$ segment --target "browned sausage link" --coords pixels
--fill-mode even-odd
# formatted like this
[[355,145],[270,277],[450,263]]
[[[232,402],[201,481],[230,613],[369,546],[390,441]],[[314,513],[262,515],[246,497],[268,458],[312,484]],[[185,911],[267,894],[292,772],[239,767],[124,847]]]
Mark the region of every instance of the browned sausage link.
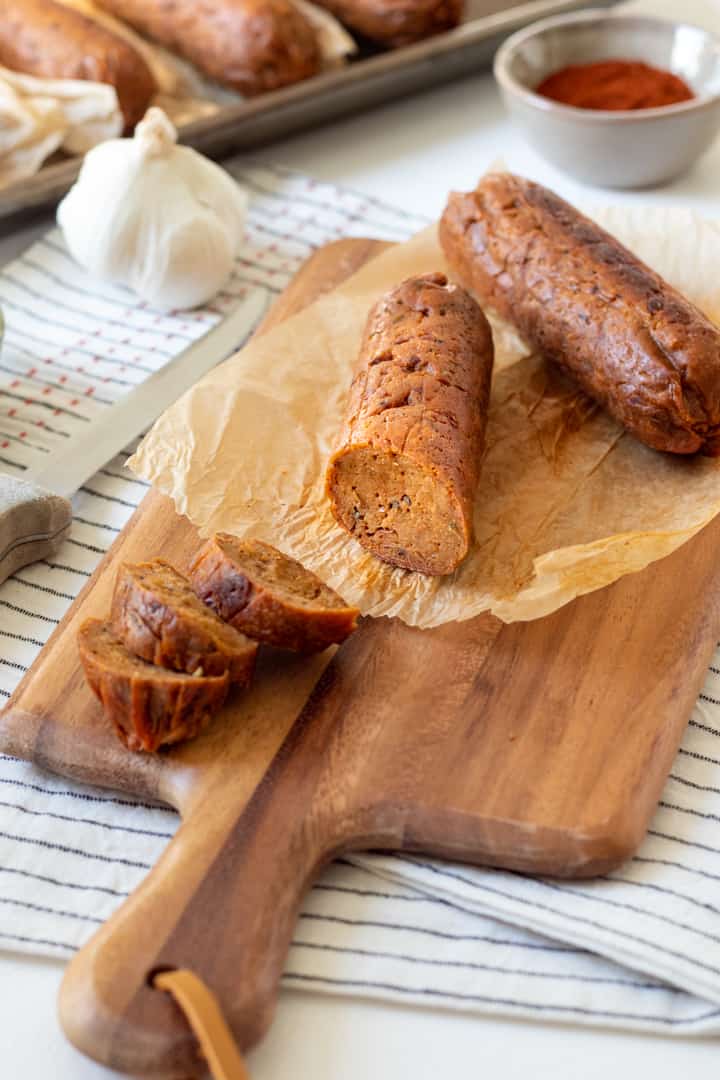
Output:
[[129,43],[75,10],[50,0],[0,0],[0,65],[41,78],[89,80],[114,86],[127,128],[132,128],[141,119],[157,89],[153,76],[143,58]]
[[227,695],[229,683],[228,674],[209,676],[193,675],[159,668],[130,653],[113,633],[108,624],[96,619],[84,621],[78,633],[78,647],[86,678],[90,687],[102,704],[106,715],[121,740],[130,750],[152,752],[164,745],[169,745],[195,737],[223,705]]
[[195,595],[188,581],[173,567],[161,558],[146,563],[121,565],[116,580],[111,610],[110,627],[127,650],[152,664],[192,674],[217,675],[228,672],[231,683],[246,687],[251,684],[257,650],[257,645],[223,621]]
[[342,642],[355,630],[359,611],[347,605],[338,594],[298,562],[269,545],[255,539],[243,540],[226,533],[218,533],[205,543],[193,560],[189,571],[193,588],[204,603],[238,631],[266,644],[308,653],[322,651],[330,645]]
[[363,546],[388,563],[429,574],[449,574],[467,554],[472,534],[473,506],[481,465],[493,362],[492,332],[483,313],[470,295],[438,273],[409,279],[380,300],[370,312],[361,348],[358,370],[351,388],[344,442],[329,464],[327,479],[328,494],[336,520]]
[[290,0],[99,0],[100,5],[144,34],[188,59],[210,78],[250,96],[294,83],[317,73],[320,69],[321,57],[315,30],[308,20]]
[[350,29],[374,42],[392,48],[407,45],[454,28],[461,20],[465,0],[318,0],[319,4],[332,13]]
[[461,282],[480,299],[516,325],[532,345],[554,361],[637,438],[654,449],[683,454],[699,451],[712,456],[720,455],[720,332],[701,312],[605,231],[542,186],[509,174],[489,174],[472,193],[451,195],[440,224],[440,240],[451,268]]

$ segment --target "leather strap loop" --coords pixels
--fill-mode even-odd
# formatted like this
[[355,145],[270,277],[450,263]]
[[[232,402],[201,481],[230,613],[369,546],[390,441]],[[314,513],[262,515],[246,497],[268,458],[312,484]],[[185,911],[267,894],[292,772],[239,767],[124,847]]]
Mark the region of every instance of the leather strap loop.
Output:
[[246,1066],[222,1013],[216,997],[201,979],[190,970],[178,969],[157,973],[151,982],[155,988],[171,994],[182,1011],[199,1042],[214,1080],[250,1080]]

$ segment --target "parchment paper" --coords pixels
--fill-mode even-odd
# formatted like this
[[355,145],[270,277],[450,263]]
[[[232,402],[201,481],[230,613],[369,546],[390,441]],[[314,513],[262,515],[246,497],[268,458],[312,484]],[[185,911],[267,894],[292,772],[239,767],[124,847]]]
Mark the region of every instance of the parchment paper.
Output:
[[47,158],[60,148],[69,153],[83,153],[101,141],[120,135],[123,123],[115,89],[109,85],[86,81],[65,79],[61,80],[41,79],[0,67],[0,187],[22,180],[36,173]]
[[[476,542],[468,558],[454,575],[439,579],[389,567],[367,553],[333,521],[323,489],[327,459],[338,442],[345,400],[367,311],[380,294],[411,274],[445,268],[433,227],[369,263],[343,287],[255,341],[205,378],[161,417],[129,463],[132,469],[174,499],[177,510],[188,515],[204,534],[221,529],[266,540],[299,559],[368,615],[394,615],[422,628],[472,617],[488,609],[505,621],[533,619],[672,552],[708,523],[720,511],[720,461],[664,455],[641,446],[541,358],[532,354],[510,327],[493,320],[496,356],[486,452],[475,512]],[[720,228],[686,211],[614,208],[593,216],[720,322]]]

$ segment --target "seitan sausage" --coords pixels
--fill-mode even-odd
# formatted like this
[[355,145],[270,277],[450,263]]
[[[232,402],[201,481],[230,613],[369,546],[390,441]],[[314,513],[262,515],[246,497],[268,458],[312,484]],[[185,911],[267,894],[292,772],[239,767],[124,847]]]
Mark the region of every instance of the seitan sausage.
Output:
[[327,474],[327,490],[334,518],[364,547],[387,563],[432,575],[450,574],[467,555],[472,536],[473,504],[480,473],[494,355],[491,329],[482,311],[467,292],[437,273],[408,279],[381,299],[369,314],[360,351],[359,364],[351,388],[343,443],[330,461]]
[[172,566],[160,558],[142,564],[124,564],[120,569],[116,581],[111,614],[111,628],[129,651],[149,662],[160,666],[193,674],[218,675],[228,672],[231,682],[244,687],[250,686],[258,646],[222,620],[195,595],[188,580]]
[[345,604],[341,597],[298,562],[268,545],[256,540],[244,541],[225,533],[219,533],[206,543],[194,559],[190,572],[193,587],[200,598],[214,609],[221,618],[246,635],[264,643],[305,653],[318,652],[345,639],[355,628],[359,611]]
[[319,4],[334,15],[351,30],[376,43],[391,48],[405,46],[454,28],[461,20],[464,4],[463,0],[316,0]]
[[632,434],[652,449],[682,454],[720,455],[720,332],[700,311],[610,235],[551,192],[537,184],[509,173],[488,174],[470,194],[452,194],[440,222],[440,241],[452,271],[466,288],[518,327],[530,343],[558,365]]
[[41,78],[86,80],[114,85],[127,129],[132,129],[144,114],[157,89],[153,75],[141,55],[127,42],[77,11],[52,0],[0,0],[0,66]]
[[228,675],[202,676],[164,670],[152,665],[130,653],[113,633],[109,625],[97,619],[85,621],[79,632],[78,643],[81,660],[89,685],[102,704],[120,739],[131,750],[149,752],[196,736],[225,702],[229,684]]
[[303,13],[289,0],[98,0],[99,5],[137,30],[184,57],[210,78],[243,94],[251,96],[297,82],[317,73],[321,67],[321,52],[315,29]]

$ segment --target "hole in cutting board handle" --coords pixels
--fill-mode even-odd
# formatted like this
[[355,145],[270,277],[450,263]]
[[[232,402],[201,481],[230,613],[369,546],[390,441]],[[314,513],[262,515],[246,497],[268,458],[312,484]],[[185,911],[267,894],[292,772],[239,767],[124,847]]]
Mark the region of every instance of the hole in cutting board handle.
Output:
[[155,980],[159,975],[176,971],[178,967],[168,964],[163,965],[157,965],[149,971],[146,977],[146,985],[152,989],[162,992],[155,984]]

